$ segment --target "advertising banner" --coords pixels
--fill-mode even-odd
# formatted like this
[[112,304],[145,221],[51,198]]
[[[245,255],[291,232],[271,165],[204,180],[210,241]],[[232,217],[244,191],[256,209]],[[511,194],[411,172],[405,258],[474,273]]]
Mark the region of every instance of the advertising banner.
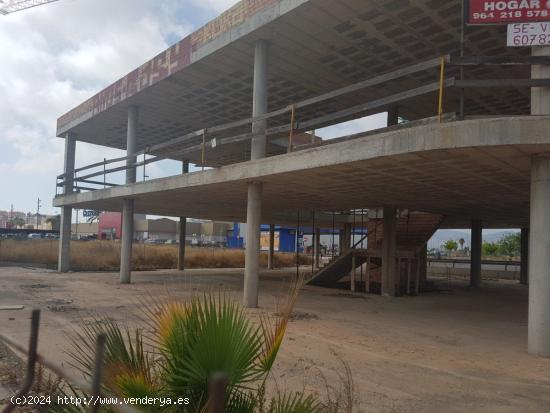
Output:
[[542,22],[550,21],[550,0],[465,0],[467,13],[466,20],[467,24],[472,25],[504,24],[513,23]]
[[507,45],[511,47],[540,46],[550,45],[550,22],[540,22],[538,23],[517,23],[508,25],[508,30]]

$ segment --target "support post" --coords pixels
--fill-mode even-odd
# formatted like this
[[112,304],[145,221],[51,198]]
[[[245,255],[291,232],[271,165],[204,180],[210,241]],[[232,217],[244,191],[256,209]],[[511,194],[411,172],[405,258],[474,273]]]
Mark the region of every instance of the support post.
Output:
[[[60,231],[60,235],[58,255],[58,272],[68,272],[70,269],[70,251],[71,229],[72,207],[68,206],[61,207]],[[76,139],[75,135],[67,133],[65,137],[65,148],[64,165],[65,183],[63,193],[66,195],[72,193],[74,189],[74,175],[75,165]]]
[[532,159],[531,176],[530,228],[529,253],[529,271],[528,275],[529,287],[528,334],[528,349],[530,354],[546,357],[550,357],[550,251],[548,247],[550,243],[550,157],[536,157]]
[[[421,274],[422,260],[424,259],[424,262],[427,262],[427,255],[425,259],[421,256],[418,256],[417,261],[416,271],[415,278],[415,295],[417,296],[419,295],[421,278]],[[423,249],[421,253],[422,255],[424,250]]]
[[[178,267],[177,267],[179,271],[183,271],[185,268],[185,263],[186,237],[186,223],[187,217],[179,217],[179,233],[178,256]],[[182,160],[182,174],[187,174],[189,171],[189,160]]]
[[321,229],[316,227],[314,237],[313,243],[314,242],[314,266],[315,270],[320,268],[321,248]]
[[399,124],[399,112],[398,107],[397,105],[393,105],[389,107],[388,112],[387,126],[394,126]]
[[[268,105],[268,42],[261,40],[256,43],[255,48],[253,96],[253,117],[261,116],[267,113]],[[256,135],[251,139],[251,159],[253,160],[265,158],[266,154],[266,148],[267,136],[265,133],[267,126],[267,119],[257,121],[252,124],[252,133]]]
[[[536,87],[531,89],[531,115],[550,115],[550,88],[546,87]],[[533,65],[531,75],[532,79],[549,78],[550,76],[550,66],[542,65]],[[532,56],[550,56],[550,46],[532,47]]]
[[415,284],[415,295],[419,295],[420,289],[420,285],[427,282],[428,257],[427,256],[427,242],[418,255],[418,263],[416,272],[415,277],[416,277]]
[[[132,247],[134,234],[134,203],[133,199],[123,199],[123,214],[122,231],[121,252],[120,275],[120,282],[123,284],[129,284],[131,280]],[[127,156],[132,156],[126,162],[127,167],[126,174],[126,184],[132,184],[136,182],[136,169],[134,165],[136,162],[136,157],[131,155],[135,154],[137,150],[137,137],[138,115],[138,108],[131,105],[128,110],[127,141]]]
[[470,281],[470,288],[475,289],[479,288],[481,285],[481,273],[482,267],[481,263],[482,247],[482,222],[479,220],[472,220],[471,231],[471,258]]
[[366,264],[365,283],[365,289],[366,293],[370,293],[370,272],[371,262],[370,255],[367,255],[366,260]]
[[352,251],[352,261],[350,277],[351,292],[355,292],[356,288],[356,257],[354,253]]
[[341,252],[343,253],[347,251],[351,248],[352,227],[352,223],[345,223],[342,232],[341,231],[342,236],[340,241],[341,247]]
[[395,284],[396,278],[396,260],[397,238],[397,223],[396,216],[397,210],[393,207],[384,207],[383,212],[383,231],[384,231],[382,243],[382,277],[381,294],[384,296],[396,296],[396,288]]
[[245,255],[244,297],[244,305],[248,308],[256,308],[258,304],[259,265],[260,238],[261,220],[262,184],[258,182],[249,184],[248,189],[247,220],[247,231]]
[[133,233],[133,227],[134,205],[133,200],[129,199],[123,199],[122,226],[121,258],[120,269],[120,282],[123,284],[131,284],[131,265],[132,255]]
[[275,227],[272,223],[269,228],[269,249],[268,256],[267,269],[272,270],[274,266],[274,255],[275,233]]
[[[529,237],[528,276],[529,290],[528,350],[530,354],[546,357],[550,357],[550,252],[547,248],[550,244],[550,157],[536,157],[532,159],[531,172],[530,232]],[[531,95],[531,115],[550,115],[550,88],[532,88]],[[531,78],[535,79],[540,78],[546,78],[550,76],[550,67],[541,65],[533,65]],[[532,47],[532,56],[550,56],[550,46]]]
[[410,290],[411,284],[411,258],[408,258],[407,261],[407,282],[406,291],[407,295],[411,295],[411,288]]
[[[251,182],[248,186],[247,219],[247,238],[245,254],[244,299],[244,306],[250,308],[258,307],[259,264],[261,220],[262,211],[261,207],[263,186],[261,182]],[[268,103],[268,43],[260,39],[255,45],[253,92],[253,111],[252,116],[256,117],[267,113]],[[266,148],[267,138],[266,134],[267,120],[254,121],[251,128],[254,135],[251,141],[251,160],[263,159],[266,155]]]
[[[135,154],[137,151],[137,138],[138,116],[139,112],[138,107],[134,106],[130,106],[128,109],[127,138],[127,142],[126,155],[129,156]],[[131,156],[126,162],[127,169],[126,170],[126,184],[132,183],[136,183],[136,167],[132,166],[137,162],[137,156]]]
[[528,285],[528,278],[529,256],[529,228],[521,228],[521,253],[520,276],[520,284]]

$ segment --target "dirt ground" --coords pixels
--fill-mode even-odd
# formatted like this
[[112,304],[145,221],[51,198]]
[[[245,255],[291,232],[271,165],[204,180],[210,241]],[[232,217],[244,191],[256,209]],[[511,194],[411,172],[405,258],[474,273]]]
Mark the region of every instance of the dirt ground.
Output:
[[[486,282],[480,292],[468,292],[464,280],[440,283],[446,289],[417,297],[387,298],[377,296],[353,295],[346,292],[305,286],[298,303],[279,357],[275,377],[281,389],[324,392],[322,374],[331,379],[344,371],[334,351],[351,366],[355,388],[363,412],[550,412],[550,360],[528,356],[526,352],[527,320],[527,288],[510,281]],[[0,330],[23,343],[27,341],[31,307],[43,309],[39,351],[54,361],[64,364],[65,335],[92,312],[107,315],[131,325],[137,323],[141,296],[184,297],[195,292],[221,288],[240,296],[243,278],[243,270],[218,270],[162,271],[134,273],[132,286],[120,286],[116,273],[80,273],[58,274],[49,270],[17,267],[2,267],[0,271],[0,305],[22,304],[26,307],[20,311],[0,311]],[[251,310],[253,316],[259,311],[274,312],[277,298],[293,271],[262,272],[260,310]]]

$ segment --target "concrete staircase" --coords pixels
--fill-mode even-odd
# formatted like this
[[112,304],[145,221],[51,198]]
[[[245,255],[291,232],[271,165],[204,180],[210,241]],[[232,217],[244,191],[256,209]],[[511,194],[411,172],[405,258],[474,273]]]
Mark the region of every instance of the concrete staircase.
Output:
[[[368,280],[369,286],[363,285],[359,289],[375,292],[380,292],[382,258],[382,247],[384,230],[382,217],[371,217],[367,224],[368,233],[367,242],[367,249],[353,248],[343,251],[341,255],[335,257],[315,274],[307,284],[311,285],[332,288],[338,288],[350,285],[349,276],[353,269],[353,262],[356,269],[362,267],[369,259],[370,269],[362,268],[365,276],[368,270]],[[440,225],[443,219],[441,215],[417,212],[401,211],[397,220],[397,245],[398,257],[406,258],[408,262],[403,265],[399,259],[398,274],[398,283],[405,292],[410,286],[411,270],[408,266],[412,265],[416,272],[418,267],[417,257],[424,249],[428,242]]]
[[[367,262],[367,250],[354,248],[344,252],[340,255],[332,259],[318,271],[308,283],[310,285],[332,288],[338,288],[340,280],[351,273],[353,269],[353,263],[355,262],[355,268],[358,268]],[[374,270],[381,265],[373,260],[371,262],[371,268]],[[355,255],[355,261],[352,259]]]

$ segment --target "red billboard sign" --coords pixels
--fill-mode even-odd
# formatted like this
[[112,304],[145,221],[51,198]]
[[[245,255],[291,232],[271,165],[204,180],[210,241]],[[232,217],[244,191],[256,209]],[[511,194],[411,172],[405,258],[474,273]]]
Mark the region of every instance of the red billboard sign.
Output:
[[550,0],[467,0],[467,23],[471,25],[499,24],[534,22],[550,21]]

